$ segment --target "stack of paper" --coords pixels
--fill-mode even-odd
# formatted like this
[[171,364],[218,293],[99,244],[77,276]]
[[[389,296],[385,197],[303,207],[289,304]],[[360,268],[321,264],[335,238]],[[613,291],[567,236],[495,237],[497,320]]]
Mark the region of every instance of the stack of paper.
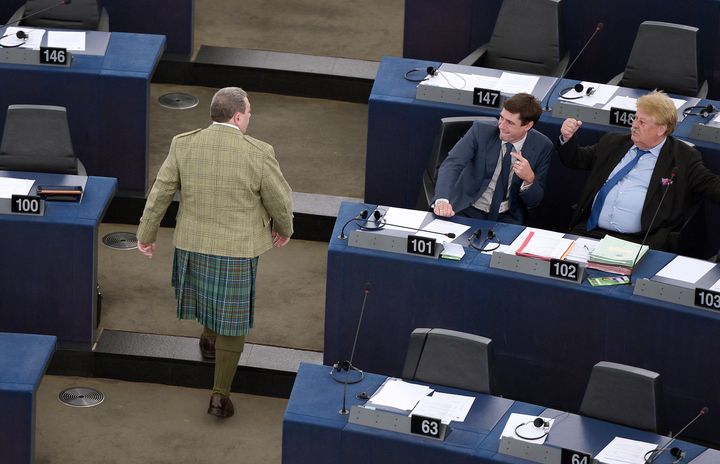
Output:
[[461,260],[465,253],[464,248],[462,245],[454,243],[446,243],[440,255],[441,258],[446,259],[457,260]]
[[599,241],[598,246],[590,253],[588,261],[588,268],[596,269],[612,273],[624,275],[630,275],[634,267],[645,255],[650,247],[644,245],[640,251],[640,245],[635,243],[623,240],[608,235]]
[[389,378],[383,384],[373,395],[365,405],[367,407],[375,408],[409,414],[415,407],[420,400],[433,392],[433,389],[423,385],[412,384],[395,378]]
[[537,234],[533,231],[531,231],[521,246],[517,249],[516,254],[520,256],[525,256],[547,260],[554,259],[564,259],[574,244],[573,240],[560,237]]

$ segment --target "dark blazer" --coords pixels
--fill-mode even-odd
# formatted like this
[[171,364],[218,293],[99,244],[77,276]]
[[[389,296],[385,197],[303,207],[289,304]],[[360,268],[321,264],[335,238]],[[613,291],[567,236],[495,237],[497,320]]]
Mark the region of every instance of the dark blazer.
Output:
[[[670,178],[674,167],[678,168],[676,180],[669,189],[648,238],[647,242],[652,248],[667,249],[667,236],[683,223],[688,213],[702,196],[720,204],[720,178],[704,166],[699,152],[685,143],[670,136],[666,141],[660,153],[652,175],[641,214],[641,234],[646,233],[663,193],[662,180]],[[579,148],[574,137],[558,148],[561,161],[566,167],[591,171],[589,178],[581,193],[576,211],[571,220],[570,228],[577,230],[584,227],[591,210],[592,204],[597,193],[615,167],[633,144],[629,134],[607,133],[595,145]]]
[[[451,150],[446,159],[439,168],[434,200],[440,198],[448,199],[455,212],[459,212],[473,204],[487,188],[497,165],[501,147],[498,127],[480,122],[475,122],[471,128]],[[554,147],[551,141],[546,136],[532,128],[528,133],[522,151],[523,157],[527,159],[535,174],[535,180],[529,188],[521,193],[520,188],[522,181],[519,177],[513,176],[509,192],[509,214],[519,223],[524,223],[527,213],[527,208],[537,207],[543,198],[546,179]]]

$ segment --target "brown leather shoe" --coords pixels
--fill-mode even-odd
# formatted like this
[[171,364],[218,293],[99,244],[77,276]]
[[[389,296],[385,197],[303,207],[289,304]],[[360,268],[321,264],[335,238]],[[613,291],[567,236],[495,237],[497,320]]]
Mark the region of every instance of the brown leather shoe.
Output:
[[202,357],[208,359],[215,359],[216,355],[215,342],[215,338],[209,338],[202,335],[201,336],[199,341],[199,345]]
[[228,418],[234,416],[234,407],[232,402],[229,397],[225,397],[217,393],[213,393],[211,397],[209,407],[207,412],[218,417],[224,418]]

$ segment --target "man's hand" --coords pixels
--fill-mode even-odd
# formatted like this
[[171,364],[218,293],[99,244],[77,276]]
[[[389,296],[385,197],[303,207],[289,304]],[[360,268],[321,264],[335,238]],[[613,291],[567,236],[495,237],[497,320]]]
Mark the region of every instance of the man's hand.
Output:
[[281,247],[285,246],[290,240],[290,238],[282,235],[276,232],[277,231],[272,231],[273,246],[278,248]]
[[152,259],[154,251],[155,251],[156,245],[155,243],[149,243],[138,242],[138,250],[144,255],[151,259]]
[[455,215],[455,213],[450,203],[446,201],[436,201],[433,210],[434,214],[438,216],[445,217],[451,217]]
[[561,127],[561,134],[564,141],[568,141],[577,131],[581,127],[582,121],[571,118],[567,118],[563,123]]
[[525,184],[531,184],[534,182],[535,176],[534,172],[531,167],[529,162],[523,157],[521,152],[516,152],[512,151],[511,156],[513,157],[512,164],[512,169],[515,175],[524,181]]

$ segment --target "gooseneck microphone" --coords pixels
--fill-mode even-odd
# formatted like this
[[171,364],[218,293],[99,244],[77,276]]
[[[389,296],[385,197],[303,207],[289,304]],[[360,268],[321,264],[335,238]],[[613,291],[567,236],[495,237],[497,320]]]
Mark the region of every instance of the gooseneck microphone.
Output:
[[413,231],[440,235],[445,236],[451,239],[456,238],[456,234],[452,232],[444,233],[446,232],[438,232],[434,231],[424,230],[420,228],[411,227],[402,225],[389,223],[384,220],[380,221],[378,217],[375,221],[375,226],[362,225],[359,226],[361,230],[373,231],[380,230],[384,229],[385,226],[389,226],[396,227]]
[[330,373],[337,382],[337,378],[332,374],[336,371],[346,370],[346,374],[344,379],[342,407],[338,412],[342,415],[346,415],[350,413],[346,407],[347,391],[347,387],[349,383],[350,370],[357,370],[360,374],[360,378],[352,383],[358,383],[363,379],[364,373],[360,370],[354,367],[352,363],[361,326],[368,295],[371,287],[371,283],[367,282],[364,287],[363,292],[364,295],[355,335],[351,352],[350,359],[347,361],[340,361],[336,363]]
[[[646,453],[645,464],[650,464],[654,462],[671,444],[673,444],[682,433],[697,420],[702,416],[708,414],[709,410],[708,406],[704,406],[694,418],[688,423],[669,441],[661,448],[657,448]],[[675,458],[682,459],[684,456],[684,452],[679,448],[674,448],[670,451]]]
[[549,105],[550,98],[555,89],[564,78],[597,34],[604,28],[604,24],[601,22],[599,22],[596,27],[594,31],[590,37],[582,48],[578,53],[575,58],[561,75],[556,81],[551,88],[546,97],[546,103],[543,109],[545,111],[551,111],[552,109]]
[[71,4],[71,0],[60,0],[60,1],[51,5],[34,12],[30,14],[24,16],[16,20],[12,21],[0,26],[0,28],[4,28],[21,22],[27,19],[42,13],[60,6]]
[[668,180],[659,203],[656,209],[636,255],[633,261],[628,278],[629,279],[628,284],[632,285],[632,278],[639,256],[652,228],[669,189],[671,185],[673,185],[679,172],[679,168],[676,166],[672,168],[671,176]]

